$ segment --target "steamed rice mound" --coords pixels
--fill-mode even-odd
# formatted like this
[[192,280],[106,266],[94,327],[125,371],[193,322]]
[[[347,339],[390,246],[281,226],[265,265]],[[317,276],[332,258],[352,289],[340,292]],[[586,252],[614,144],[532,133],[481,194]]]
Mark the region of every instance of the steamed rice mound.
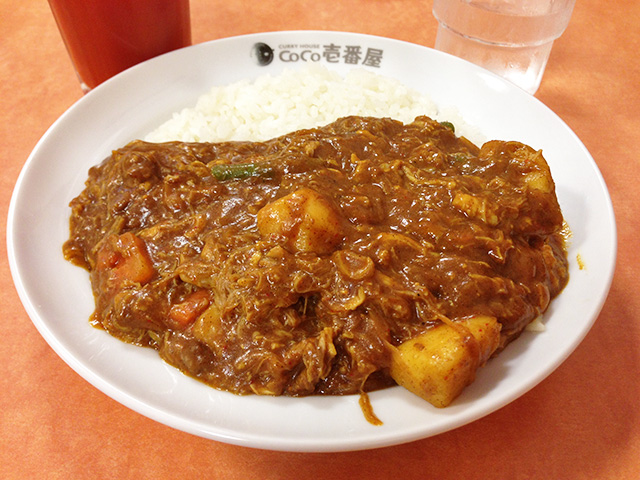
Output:
[[[345,77],[320,65],[312,65],[301,70],[286,70],[277,76],[263,75],[251,82],[246,80],[223,86],[215,86],[199,98],[194,106],[173,114],[171,118],[145,137],[145,141],[156,142],[174,141],[195,142],[247,141],[264,141],[296,130],[319,127],[346,116],[360,116],[389,117],[409,124],[418,116],[425,115],[438,120],[445,120],[432,100],[427,96],[407,87],[398,81],[363,69],[353,69]],[[460,119],[452,119],[450,111],[447,120],[452,121],[459,130],[464,125]]]

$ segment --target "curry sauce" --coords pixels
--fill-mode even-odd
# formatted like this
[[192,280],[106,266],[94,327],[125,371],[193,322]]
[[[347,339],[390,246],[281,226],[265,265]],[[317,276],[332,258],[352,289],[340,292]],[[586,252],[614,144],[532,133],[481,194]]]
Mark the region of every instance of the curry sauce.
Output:
[[568,281],[567,259],[562,236],[563,219],[548,166],[540,152],[518,142],[489,141],[480,148],[454,133],[452,127],[423,116],[406,125],[390,119],[347,117],[321,128],[299,131],[265,142],[186,143],[174,142],[158,144],[135,141],[113,152],[103,163],[90,170],[85,190],[71,202],[70,238],[64,245],[65,258],[89,270],[96,306],[90,322],[128,343],[155,348],[165,361],[212,386],[235,393],[279,395],[346,394],[374,390],[395,384],[389,373],[390,347],[399,345],[446,321],[455,322],[477,314],[495,317],[501,325],[499,351],[518,336],[529,323],[543,313]]

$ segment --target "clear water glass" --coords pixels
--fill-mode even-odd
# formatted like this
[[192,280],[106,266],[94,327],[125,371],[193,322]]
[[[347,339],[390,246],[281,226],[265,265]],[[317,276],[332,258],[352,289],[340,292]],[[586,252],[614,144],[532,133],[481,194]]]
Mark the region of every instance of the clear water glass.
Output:
[[574,8],[575,0],[434,0],[433,13],[438,22],[438,31],[436,39],[435,48],[470,61],[504,77],[533,95],[538,90],[554,41],[562,35],[568,25]]

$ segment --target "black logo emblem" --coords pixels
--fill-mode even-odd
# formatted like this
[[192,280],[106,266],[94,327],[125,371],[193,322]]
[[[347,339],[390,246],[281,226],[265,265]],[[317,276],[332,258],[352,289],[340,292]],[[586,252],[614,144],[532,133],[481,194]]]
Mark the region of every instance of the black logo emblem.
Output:
[[263,66],[269,65],[273,61],[274,57],[274,52],[272,48],[268,45],[261,42],[254,45],[251,52],[251,56],[254,58],[258,65]]

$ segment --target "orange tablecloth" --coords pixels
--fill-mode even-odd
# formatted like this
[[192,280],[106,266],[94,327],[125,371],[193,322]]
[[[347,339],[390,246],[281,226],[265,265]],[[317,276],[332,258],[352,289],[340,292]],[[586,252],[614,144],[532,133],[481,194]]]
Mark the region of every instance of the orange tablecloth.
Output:
[[[417,442],[375,450],[333,454],[280,453],[233,446],[182,433],[148,419],[124,407],[91,386],[61,361],[36,331],[22,307],[10,277],[4,241],[0,253],[0,478],[22,479],[141,478],[306,479],[366,478],[511,479],[640,479],[640,279],[638,275],[640,191],[637,169],[640,164],[640,61],[640,2],[624,0],[578,0],[569,28],[555,46],[537,97],[563,118],[584,142],[599,166],[611,192],[618,223],[619,245],[618,264],[610,295],[593,329],[575,352],[556,372],[527,394],[497,412],[462,428]],[[13,186],[30,151],[52,122],[82,95],[46,1],[0,1],[0,141],[2,168],[0,175],[0,226],[6,230],[6,215]],[[340,30],[382,35],[433,47],[436,27],[428,1],[406,0],[249,1],[191,0],[194,42],[259,31],[311,29]]]

